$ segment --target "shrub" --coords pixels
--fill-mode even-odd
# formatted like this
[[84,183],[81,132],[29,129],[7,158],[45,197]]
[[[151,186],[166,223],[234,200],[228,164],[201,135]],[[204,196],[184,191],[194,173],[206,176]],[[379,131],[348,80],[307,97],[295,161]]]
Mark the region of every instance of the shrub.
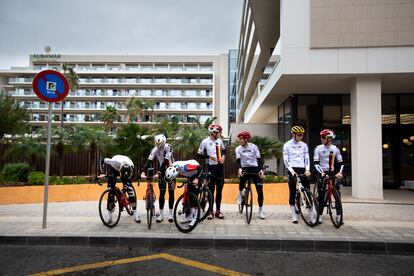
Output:
[[6,181],[17,182],[26,182],[28,179],[29,168],[29,164],[25,163],[8,163],[4,165],[2,172],[3,177]]
[[45,178],[45,174],[43,172],[37,171],[32,171],[28,176],[28,184],[31,185],[39,185],[44,184]]

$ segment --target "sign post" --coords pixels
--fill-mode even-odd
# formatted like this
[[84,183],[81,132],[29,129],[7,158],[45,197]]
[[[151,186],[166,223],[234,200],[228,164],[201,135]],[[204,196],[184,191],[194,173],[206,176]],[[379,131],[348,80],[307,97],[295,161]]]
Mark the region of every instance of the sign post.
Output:
[[33,89],[36,95],[42,100],[48,102],[48,117],[47,138],[46,155],[45,176],[44,197],[43,220],[43,228],[46,228],[47,220],[48,191],[50,164],[51,134],[52,116],[52,103],[62,101],[67,95],[69,91],[69,84],[65,76],[59,72],[54,70],[45,70],[38,73],[34,78],[32,84]]

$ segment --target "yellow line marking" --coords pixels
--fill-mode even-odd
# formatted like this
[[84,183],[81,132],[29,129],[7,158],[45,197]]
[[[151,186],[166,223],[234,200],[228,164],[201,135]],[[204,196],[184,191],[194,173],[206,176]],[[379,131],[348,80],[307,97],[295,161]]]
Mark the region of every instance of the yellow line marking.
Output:
[[111,266],[126,264],[143,261],[158,259],[162,259],[197,268],[198,269],[204,270],[216,273],[223,275],[227,275],[231,276],[236,275],[249,275],[216,266],[211,265],[200,262],[187,259],[164,253],[151,255],[132,258],[121,259],[112,261],[108,261],[83,265],[75,266],[67,268],[54,270],[32,274],[32,276],[54,275],[58,275],[66,273],[75,272],[86,270],[101,268]]
[[166,260],[171,261],[185,265],[194,267],[199,269],[208,271],[216,273],[223,275],[227,275],[231,276],[236,275],[249,275],[219,267],[188,259],[179,257],[172,255],[164,253],[160,253],[162,254],[159,254],[162,258]]
[[159,254],[154,254],[156,255],[152,255],[132,258],[122,259],[112,261],[108,261],[90,264],[75,266],[67,268],[48,271],[35,274],[31,274],[34,276],[47,275],[57,275],[65,273],[75,272],[80,271],[100,268],[110,266],[126,264],[130,263],[143,261],[155,259],[159,259],[160,258]]

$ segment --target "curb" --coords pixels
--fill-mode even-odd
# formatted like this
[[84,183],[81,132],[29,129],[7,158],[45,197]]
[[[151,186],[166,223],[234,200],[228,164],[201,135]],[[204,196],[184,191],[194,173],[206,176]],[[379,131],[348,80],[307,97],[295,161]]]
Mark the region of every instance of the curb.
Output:
[[237,250],[252,250],[275,251],[284,252],[288,251],[301,252],[323,252],[357,254],[361,253],[368,254],[403,255],[414,255],[414,242],[398,241],[373,241],[341,240],[271,239],[261,239],[219,238],[186,238],[128,237],[62,236],[0,236],[0,245],[23,245],[34,246],[39,245],[66,246],[117,247],[141,247],[153,249],[173,248],[184,249],[194,249]]

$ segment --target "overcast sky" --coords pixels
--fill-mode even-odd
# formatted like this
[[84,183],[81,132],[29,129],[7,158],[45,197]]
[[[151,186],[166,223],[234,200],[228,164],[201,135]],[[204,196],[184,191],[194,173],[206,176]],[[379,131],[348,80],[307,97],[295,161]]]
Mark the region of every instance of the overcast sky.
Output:
[[7,69],[13,66],[29,66],[29,54],[39,54],[44,53],[44,47],[49,45],[52,49],[51,54],[104,54],[135,55],[202,54],[214,54],[227,53],[229,49],[238,47],[238,42],[241,20],[241,16],[243,0],[0,0],[0,69]]

